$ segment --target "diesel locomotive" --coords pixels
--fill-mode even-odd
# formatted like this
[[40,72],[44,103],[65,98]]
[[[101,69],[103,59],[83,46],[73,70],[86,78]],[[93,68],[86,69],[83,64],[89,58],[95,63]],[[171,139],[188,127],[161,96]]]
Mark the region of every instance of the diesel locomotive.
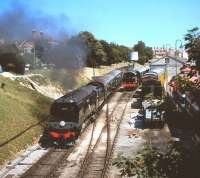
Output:
[[66,146],[74,142],[79,136],[83,128],[92,120],[94,115],[103,104],[106,99],[121,85],[122,79],[122,71],[118,70],[114,70],[104,76],[93,77],[93,79],[90,83],[59,98],[54,101],[51,107],[50,112],[50,117],[46,127],[40,141],[41,146],[45,147],[60,146]]
[[145,96],[147,94],[152,93],[154,97],[162,97],[163,91],[163,87],[165,80],[165,73],[164,69],[160,68],[158,69],[152,69],[143,75],[141,79],[142,83],[142,95]]

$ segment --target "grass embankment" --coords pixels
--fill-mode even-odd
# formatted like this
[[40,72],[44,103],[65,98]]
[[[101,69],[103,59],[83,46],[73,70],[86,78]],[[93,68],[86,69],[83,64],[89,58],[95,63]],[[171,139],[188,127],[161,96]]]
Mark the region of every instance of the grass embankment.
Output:
[[[23,83],[27,87],[26,82],[21,77],[15,81],[0,76],[0,85],[5,82],[5,89],[0,88],[0,167],[5,161],[15,158],[17,152],[27,148],[30,145],[36,142],[43,129],[41,125],[39,125],[30,129],[15,139],[11,141],[3,146],[1,145],[13,137],[27,129],[29,127],[48,117],[49,109],[52,101],[48,98],[42,95],[35,91],[29,89],[19,84],[19,83]],[[69,70],[62,69],[37,70],[31,71],[31,73],[40,74],[44,76],[36,76],[36,75],[28,77],[40,86],[52,86],[58,89],[61,88],[66,91],[74,89],[79,87],[89,82],[93,75],[93,69],[86,67],[80,70]],[[115,64],[111,66],[102,66],[98,68],[95,68],[95,75],[103,75],[107,73],[116,68],[122,67],[128,65],[128,63],[121,63],[119,64]],[[50,92],[50,89],[47,90]]]
[[16,155],[17,152],[26,148],[37,140],[37,139],[42,132],[42,127],[43,126],[39,125],[30,129],[20,136],[15,139],[11,141],[7,144],[2,146],[2,144],[14,136],[22,132],[29,127],[48,117],[49,109],[52,100],[36,92],[22,86],[16,81],[11,80],[0,76],[0,84],[5,83],[4,89],[0,88],[0,146],[0,166],[7,160],[13,159]]

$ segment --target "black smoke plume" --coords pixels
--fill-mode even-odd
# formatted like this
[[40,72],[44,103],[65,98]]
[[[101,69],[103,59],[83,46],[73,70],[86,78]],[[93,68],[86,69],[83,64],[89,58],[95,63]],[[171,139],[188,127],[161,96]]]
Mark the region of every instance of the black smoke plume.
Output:
[[13,1],[15,3],[12,3],[9,9],[5,11],[0,13],[0,38],[6,40],[6,41],[21,40],[27,40],[32,38],[32,32],[33,30],[40,31],[44,32],[44,34],[49,35],[54,38],[58,40],[64,35],[68,35],[71,33],[69,25],[70,25],[69,19],[64,15],[62,14],[55,16],[49,15],[42,12],[43,11],[35,10],[31,9],[28,5],[20,3],[16,3]]
[[[56,68],[64,70],[68,73],[71,71],[80,71],[85,65],[88,51],[87,46],[85,42],[80,36],[73,32],[68,17],[62,14],[56,16],[48,15],[40,11],[34,10],[30,8],[25,4],[21,3],[12,3],[12,6],[6,11],[0,14],[0,42],[4,41],[6,43],[13,43],[17,41],[30,41],[34,43],[36,52],[38,56],[43,63],[51,63],[55,64]],[[67,77],[60,77],[56,75],[60,73],[56,69],[56,73],[52,73],[53,77],[60,81],[64,86],[65,90],[67,85],[71,88],[76,85],[77,75],[73,73],[70,80],[67,79]]]
[[87,50],[86,46],[85,41],[78,36],[74,34],[70,28],[70,24],[69,20],[66,16],[62,14],[57,16],[48,15],[40,11],[30,9],[26,4],[18,3],[13,3],[11,7],[6,11],[0,14],[0,40],[8,42],[20,41],[25,40],[34,42],[36,50],[37,50],[41,53],[38,57],[42,59],[43,62],[54,63],[58,67],[75,68],[79,68],[84,66],[87,54]]
[[[14,1],[9,9],[5,11],[0,13],[0,41],[10,42],[23,41],[32,41],[35,45],[35,49],[39,57],[43,63],[51,63],[55,64],[56,68],[63,69],[81,70],[85,65],[87,57],[88,50],[86,46],[85,41],[78,35],[74,33],[70,25],[68,17],[62,14],[56,16],[48,15],[40,11],[31,9],[27,4],[19,3],[15,3]],[[69,81],[75,81],[76,76],[72,76],[75,78]],[[59,77],[56,78],[59,80]]]

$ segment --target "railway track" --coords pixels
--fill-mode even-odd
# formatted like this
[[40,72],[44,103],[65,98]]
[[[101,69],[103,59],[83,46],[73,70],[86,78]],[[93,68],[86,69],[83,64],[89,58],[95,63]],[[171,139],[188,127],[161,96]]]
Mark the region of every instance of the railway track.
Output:
[[[19,175],[20,173],[16,170],[20,169],[22,173],[23,172],[25,171],[30,167],[31,167],[32,162],[31,159],[32,155],[36,152],[41,155],[46,153],[48,151],[44,149],[43,149],[38,145],[36,145],[26,150],[26,152],[20,155],[19,156],[19,157],[8,165],[2,170],[1,170],[0,174],[0,178],[15,177],[13,176],[17,177],[17,171]],[[27,161],[28,156],[30,159]]]
[[[92,131],[90,143],[87,152],[87,156],[85,156],[85,162],[82,167],[83,172],[79,171],[79,174],[84,176],[77,176],[80,177],[86,177],[86,171],[90,167],[97,168],[99,167],[102,171],[102,175],[106,175],[107,167],[109,167],[110,161],[109,161],[112,154],[112,151],[114,147],[113,143],[117,134],[117,131],[115,135],[110,135],[110,129],[116,129],[116,123],[120,123],[118,119],[113,120],[114,126],[111,122],[112,118],[115,118],[115,112],[118,110],[123,110],[123,106],[119,107],[123,104],[122,100],[126,101],[124,93],[114,102],[113,106],[110,102],[107,106],[106,113],[107,116],[104,125],[97,141],[94,141],[93,133],[95,132],[96,124],[97,119],[92,125]],[[60,167],[62,167],[63,162],[65,162],[67,157],[74,151],[74,147],[78,147],[80,143],[73,145],[67,149],[58,149],[52,148],[47,151],[35,164],[29,165],[29,169],[21,176],[21,178],[33,178],[58,177],[56,170]],[[20,177],[12,174],[12,166],[5,172],[4,176],[0,176],[1,177],[9,178],[12,177]],[[17,162],[15,166],[19,166],[19,165],[23,166],[23,160],[27,158],[31,153],[23,156],[23,158],[21,161]],[[86,127],[80,137],[80,141],[84,139],[85,134],[89,128]],[[104,149],[105,153],[102,158],[102,154],[98,155],[100,147]],[[99,161],[99,166],[95,166],[95,163],[93,163],[94,158]],[[94,177],[100,177],[96,175],[92,172],[87,175],[94,175]],[[109,105],[112,105],[112,109],[109,114]],[[38,147],[37,149],[30,151],[34,153],[33,151],[43,149]],[[128,94],[128,98],[130,98],[130,94]],[[99,170],[95,172],[99,174]]]
[[[56,177],[56,172],[57,168],[61,166],[62,164],[74,149],[74,148],[79,146],[81,142],[77,142],[79,143],[72,146],[67,149],[58,149],[52,148],[33,165],[20,177],[23,178],[41,178],[48,177],[46,178],[52,177]],[[89,129],[88,127],[91,122],[87,122],[89,123],[86,123],[81,136],[80,135],[80,140],[83,140],[85,135],[84,135]],[[96,124],[96,119],[92,126],[93,128],[92,134],[94,132]],[[101,111],[102,107],[101,106],[97,113],[98,115]],[[109,99],[108,100],[109,102]]]
[[[41,148],[38,144],[36,148],[32,149],[27,153],[22,155],[22,158],[17,161],[14,165],[12,165],[5,170],[2,175],[0,173],[0,178],[9,178],[13,177],[28,178],[43,178],[48,177],[46,178],[53,177],[54,173],[55,170],[62,164],[63,160],[67,158],[73,150],[74,148],[79,146],[80,143],[78,141],[78,143],[72,146],[70,146],[66,149],[61,149],[51,148],[47,150]],[[41,156],[39,160],[32,164],[28,163],[29,164],[30,164],[28,169],[21,175],[17,175],[12,173],[13,172],[13,168],[21,166],[28,164],[23,162],[25,159],[29,159],[29,156],[38,150],[40,151],[45,150],[45,153]],[[82,134],[81,139],[84,139],[84,133],[87,132],[88,127],[85,127]],[[88,125],[90,124],[88,123],[87,123]]]
[[[76,148],[74,147],[79,147],[80,143],[81,142],[76,142],[78,143],[74,145],[69,147],[66,149],[59,149],[53,148],[49,149],[48,153],[43,156],[42,158],[20,177],[21,178],[48,178],[52,177],[52,178],[56,176],[55,173],[58,167],[60,167],[66,159],[73,151]],[[82,135],[80,136],[80,140],[83,140],[85,136],[85,134],[90,128],[86,126],[83,131]],[[96,122],[93,123],[93,128],[95,129]],[[89,123],[88,124],[89,126]]]
[[59,149],[51,148],[47,154],[46,154],[35,164],[23,175],[22,174],[21,178],[47,178],[51,177],[51,175],[57,167],[60,163],[61,165],[62,159],[63,159],[69,155],[72,152],[73,148],[73,147],[68,148],[70,149]]
[[[105,123],[106,123],[105,115],[106,109],[105,105],[106,105],[104,102],[104,106],[96,115],[95,123],[94,121],[91,125],[90,123],[90,131],[88,132],[87,141],[84,141],[84,144],[81,144],[79,148],[76,148],[76,151],[71,154],[69,158],[65,159],[61,166],[59,166],[57,170],[54,172],[53,177],[55,178],[60,177],[58,178],[66,177],[66,173],[67,175],[67,177],[77,177],[77,173],[78,171],[79,173],[79,166],[78,167],[74,165],[79,165],[81,161],[82,163],[83,157],[87,157],[84,155],[88,154],[89,147],[94,145],[94,142],[96,142],[98,135],[102,134],[101,132],[106,129]],[[113,95],[112,99],[110,98],[105,102],[109,102],[113,103],[112,106],[113,109],[112,110],[110,114],[111,116],[113,113],[117,108],[118,103],[122,98],[123,97],[122,95],[118,93],[116,97],[114,93],[114,97]],[[75,156],[77,152],[81,156]],[[115,98],[115,102],[113,102],[113,97],[114,98]],[[85,163],[81,165],[87,165],[86,163]],[[70,176],[68,173],[70,170]],[[78,177],[82,177],[80,176],[78,176]]]
[[[107,103],[106,112],[106,120],[105,124],[96,140],[92,140],[93,137],[91,137],[90,143],[88,147],[87,152],[84,158],[80,167],[80,169],[76,177],[87,178],[98,178],[109,177],[108,174],[109,167],[111,162],[112,155],[113,153],[121,122],[123,118],[128,102],[131,98],[132,94],[129,93],[121,96],[124,96],[119,98],[122,100],[119,105],[115,106],[111,113],[109,113],[109,106]],[[118,117],[116,115],[117,113]]]
[[[12,178],[16,177],[27,178],[41,178],[48,177],[48,178],[52,176],[56,168],[61,164],[62,164],[63,159],[66,159],[73,150],[74,148],[79,146],[79,143],[75,144],[76,145],[71,146],[66,149],[58,149],[54,148],[46,149],[41,148],[38,144],[29,149],[24,153],[21,155],[14,161],[9,165],[4,168],[0,173],[0,178]],[[85,127],[82,134],[81,139],[84,139],[84,133],[87,132],[88,127]],[[35,156],[39,158],[35,159]]]

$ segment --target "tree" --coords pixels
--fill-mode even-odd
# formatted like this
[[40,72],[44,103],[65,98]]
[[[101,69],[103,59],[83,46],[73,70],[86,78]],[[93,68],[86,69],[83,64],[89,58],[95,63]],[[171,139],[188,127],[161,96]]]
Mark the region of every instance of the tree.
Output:
[[135,45],[134,45],[133,49],[134,51],[138,51],[139,59],[139,61],[137,61],[141,64],[145,64],[143,63],[149,62],[147,61],[153,58],[153,51],[150,47],[146,47],[144,42],[140,41],[137,41],[139,42]]
[[112,63],[119,63],[121,59],[120,56],[120,51],[118,45],[114,43],[111,43],[110,46],[111,46],[112,54]]
[[114,62],[113,61],[112,49],[109,43],[104,40],[100,40],[100,42],[103,47],[103,49],[106,54],[106,65],[110,65]]
[[107,57],[105,51],[104,53],[104,49],[100,41],[97,40],[92,33],[85,31],[87,32],[81,32],[79,35],[80,37],[84,39],[87,45],[89,53],[88,51],[87,64],[87,65],[92,67],[93,66],[98,66],[106,63],[106,59]]
[[145,177],[152,178],[167,178],[162,173],[160,170],[160,160],[161,160],[163,156],[159,151],[158,149],[149,147],[150,146],[147,146],[142,149],[143,150],[138,151],[136,155],[133,157],[126,157],[122,155],[118,155],[118,157],[114,160],[113,165],[116,165],[119,169],[121,173],[121,176],[126,176],[130,177],[135,176],[139,178],[147,178]]
[[0,64],[2,67],[4,71],[9,71],[21,74],[24,74],[25,70],[25,62],[22,56],[19,55],[19,52],[17,46],[13,44],[8,44],[10,45],[5,45],[1,46],[0,51]]
[[189,149],[181,142],[175,142],[168,145],[167,149],[164,152],[154,147],[147,146],[137,152],[135,156],[130,156],[118,155],[118,157],[114,159],[113,163],[119,170],[122,176],[137,176],[137,178],[181,178],[188,177],[195,178],[199,177],[200,171],[199,169],[200,157],[199,147],[192,147]]
[[127,47],[126,46],[118,45],[114,43],[110,43],[110,47],[111,51],[110,58],[111,63],[118,63],[124,61],[128,61],[128,54],[129,54],[131,50]]
[[190,30],[188,30],[188,32],[185,36],[184,38],[186,42],[185,47],[185,48],[189,55],[189,59],[191,62],[191,60],[195,61],[198,68],[199,70],[200,68],[200,32],[198,27],[195,27]]
[[131,51],[131,49],[125,46],[121,45],[120,44],[121,56],[122,57],[124,61],[128,61],[129,59],[129,55]]
[[127,61],[130,50],[127,46],[121,46],[114,43],[109,43],[103,40],[96,39],[94,35],[89,32],[85,31],[78,33],[80,34],[71,37],[64,41],[60,42],[55,46],[48,45],[44,38],[40,38],[35,40],[35,48],[36,56],[41,59],[45,62],[55,64],[55,66],[60,68],[65,67],[74,68],[86,66],[93,67],[97,67],[101,65],[110,65],[114,63],[118,63],[122,61]]
[[130,51],[130,50],[128,47],[124,46],[121,45],[121,46],[114,43],[109,43],[104,40],[100,40],[100,41],[95,38],[94,35],[89,32],[82,32],[78,35],[85,39],[85,40],[89,50],[87,62],[88,66],[93,66],[106,65],[110,65],[114,63],[118,63],[123,61],[127,61],[128,59],[128,55]]

